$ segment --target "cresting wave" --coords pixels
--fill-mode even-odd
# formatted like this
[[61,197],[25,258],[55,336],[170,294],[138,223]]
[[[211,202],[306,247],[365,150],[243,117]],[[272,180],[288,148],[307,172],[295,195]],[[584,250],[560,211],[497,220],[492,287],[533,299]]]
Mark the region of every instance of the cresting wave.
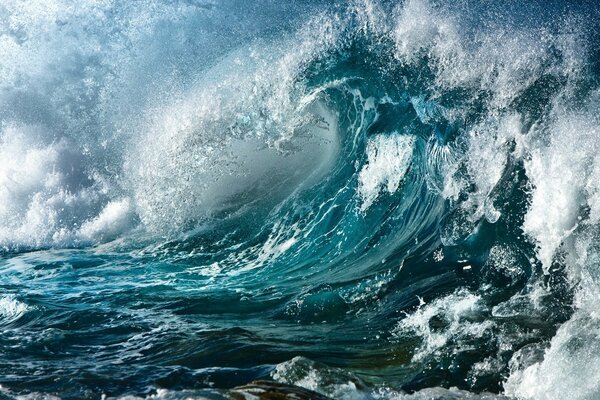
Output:
[[[467,1],[453,5],[425,0],[326,2],[148,0],[126,4],[110,1],[18,1],[0,1],[0,156],[0,330],[0,397],[12,398],[229,398],[305,388],[298,396],[342,398],[592,399],[600,395],[600,317],[596,309],[600,297],[599,238],[600,232],[600,53],[598,31],[600,8],[591,2],[483,5]],[[279,382],[262,386],[243,386],[258,378]]]

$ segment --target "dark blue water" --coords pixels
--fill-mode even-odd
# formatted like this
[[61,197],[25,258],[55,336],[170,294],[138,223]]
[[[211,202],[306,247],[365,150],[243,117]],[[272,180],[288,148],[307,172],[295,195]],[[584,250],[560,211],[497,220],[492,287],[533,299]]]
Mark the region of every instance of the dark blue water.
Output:
[[137,2],[0,1],[0,321],[0,399],[273,398],[414,399],[600,399],[600,317],[596,309],[600,295],[600,157],[600,60],[599,35],[600,9],[592,2],[491,3],[363,0],[335,2],[145,0]]

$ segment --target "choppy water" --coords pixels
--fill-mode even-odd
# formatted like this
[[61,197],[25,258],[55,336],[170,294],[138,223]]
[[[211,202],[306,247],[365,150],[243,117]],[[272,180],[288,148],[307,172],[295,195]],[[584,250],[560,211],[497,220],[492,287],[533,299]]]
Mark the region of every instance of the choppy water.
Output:
[[[594,2],[491,2],[395,1],[143,0],[133,2],[106,0],[0,0],[0,399],[237,398],[261,392],[294,391],[294,385],[337,399],[600,399],[600,45],[600,7]],[[275,381],[289,386],[264,383],[238,388],[257,380]]]

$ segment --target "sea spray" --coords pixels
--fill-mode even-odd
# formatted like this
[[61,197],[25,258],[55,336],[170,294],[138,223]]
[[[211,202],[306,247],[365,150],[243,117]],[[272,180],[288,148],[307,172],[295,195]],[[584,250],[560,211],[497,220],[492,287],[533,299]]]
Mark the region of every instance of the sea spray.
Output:
[[279,393],[346,398],[588,399],[600,394],[597,376],[598,298],[599,172],[598,5],[593,2],[543,2],[494,4],[431,2],[427,0],[322,2],[144,0],[130,4],[108,1],[0,1],[0,172],[0,331],[0,380],[2,396],[41,398],[216,398]]

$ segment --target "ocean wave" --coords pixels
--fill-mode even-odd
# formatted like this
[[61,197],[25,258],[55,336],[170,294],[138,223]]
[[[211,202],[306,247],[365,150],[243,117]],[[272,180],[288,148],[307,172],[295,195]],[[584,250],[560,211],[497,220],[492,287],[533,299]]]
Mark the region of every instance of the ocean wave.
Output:
[[[150,0],[127,4],[95,0],[74,6],[63,0],[0,2],[0,156],[0,210],[1,286],[10,294],[0,299],[0,324],[13,328],[6,357],[29,359],[15,374],[0,368],[12,396],[34,390],[66,397],[91,396],[92,387],[107,387],[107,396],[178,398],[200,387],[200,395],[229,396],[227,390],[264,377],[335,398],[590,398],[600,393],[594,350],[598,332],[598,273],[599,171],[598,6],[593,4],[489,4],[410,1],[295,2]],[[69,359],[78,360],[67,374],[85,389],[77,393],[41,380],[28,389],[23,381],[39,361],[46,377],[60,373]],[[80,347],[69,349],[66,336],[57,335],[54,345],[44,345],[47,362],[35,356],[40,324],[69,333]],[[31,303],[47,312],[33,321],[20,321]],[[99,384],[76,380],[83,370],[94,374]],[[130,375],[112,368],[121,362],[134,366]],[[107,337],[107,345],[93,333],[99,323]],[[236,382],[213,379],[213,367]],[[19,328],[30,338],[19,343]]]

